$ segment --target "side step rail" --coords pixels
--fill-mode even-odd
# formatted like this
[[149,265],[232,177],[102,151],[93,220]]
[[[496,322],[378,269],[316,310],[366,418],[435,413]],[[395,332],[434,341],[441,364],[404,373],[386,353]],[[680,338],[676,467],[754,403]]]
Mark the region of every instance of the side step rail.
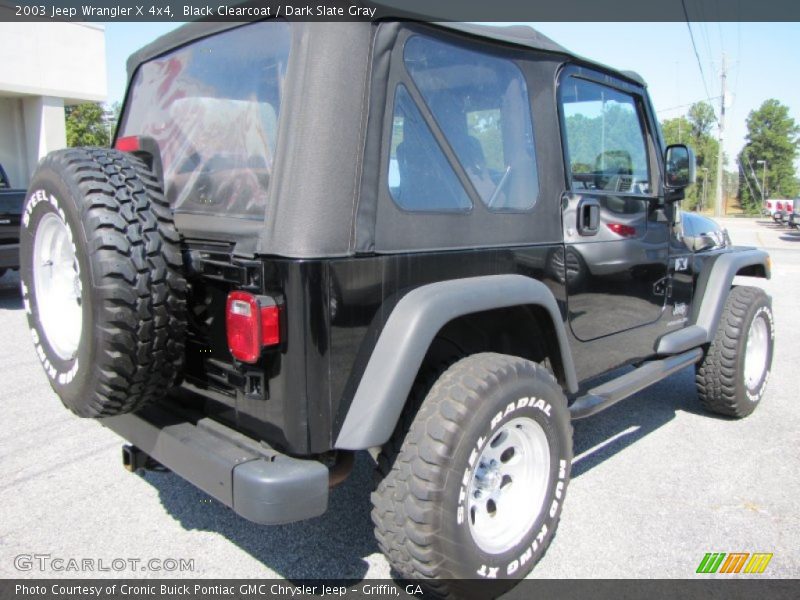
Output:
[[588,391],[586,395],[579,397],[569,408],[573,420],[585,418],[595,414],[678,371],[701,360],[703,353],[699,347],[687,352],[677,355],[658,360],[650,361],[632,371]]

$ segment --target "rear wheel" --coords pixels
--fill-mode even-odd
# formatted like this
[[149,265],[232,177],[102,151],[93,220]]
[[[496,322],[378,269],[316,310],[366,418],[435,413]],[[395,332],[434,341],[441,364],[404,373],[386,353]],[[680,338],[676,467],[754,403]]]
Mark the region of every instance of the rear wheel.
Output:
[[35,347],[54,390],[68,408],[83,417],[103,417],[129,412],[163,396],[175,383],[182,365],[185,322],[185,285],[178,237],[173,225],[171,213],[157,180],[141,160],[114,150],[79,148],[53,152],[40,163],[33,177],[23,213],[20,244],[21,280],[24,303]]
[[[396,571],[405,578],[428,580],[428,585],[441,594],[500,593],[528,574],[547,549],[557,526],[569,478],[572,455],[571,425],[566,400],[558,383],[544,367],[522,358],[487,353],[470,356],[454,364],[436,381],[413,420],[398,453],[387,463],[388,469],[374,494],[372,516],[379,545]],[[463,579],[488,581],[491,592],[479,584],[458,582]]]
[[774,322],[769,298],[761,288],[738,286],[731,289],[722,314],[716,334],[703,360],[696,368],[696,381],[699,398],[704,407],[711,412],[739,418],[746,416],[753,412],[763,396],[769,379],[774,345]]

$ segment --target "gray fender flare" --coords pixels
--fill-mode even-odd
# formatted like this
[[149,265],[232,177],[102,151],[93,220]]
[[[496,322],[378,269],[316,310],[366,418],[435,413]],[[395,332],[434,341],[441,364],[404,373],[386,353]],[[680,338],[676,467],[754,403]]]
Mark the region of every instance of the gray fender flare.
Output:
[[748,248],[719,254],[706,264],[698,280],[692,310],[692,324],[683,329],[664,336],[658,341],[657,354],[666,355],[678,353],[713,341],[726,300],[734,278],[741,269],[751,266],[763,266],[767,280],[771,277],[770,259],[768,253],[762,250]]
[[383,445],[389,439],[395,427],[422,362],[435,336],[442,327],[457,317],[487,310],[523,305],[539,305],[548,311],[557,335],[568,391],[577,392],[577,380],[562,316],[552,292],[541,282],[524,276],[511,274],[475,277],[434,283],[415,288],[400,299],[385,324],[363,374],[335,444],[336,449],[357,450]]
[[705,272],[698,282],[698,292],[703,294],[699,305],[696,310],[694,323],[704,328],[708,333],[707,341],[711,342],[716,332],[729,290],[738,271],[745,267],[757,265],[763,265],[767,279],[771,278],[770,259],[768,253],[762,250],[754,249],[748,249],[719,255],[713,263],[707,277],[703,277]]

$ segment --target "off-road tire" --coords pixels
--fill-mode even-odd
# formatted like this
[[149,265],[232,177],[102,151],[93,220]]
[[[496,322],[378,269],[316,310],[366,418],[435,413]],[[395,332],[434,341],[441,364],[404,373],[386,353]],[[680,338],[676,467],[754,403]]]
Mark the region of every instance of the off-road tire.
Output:
[[[74,148],[51,153],[40,163],[33,176],[22,217],[21,238],[21,284],[26,313],[36,349],[53,389],[68,408],[82,417],[104,417],[130,412],[163,397],[174,385],[182,369],[186,320],[186,282],[183,276],[179,236],[174,227],[172,214],[157,178],[139,158],[115,150],[96,148]],[[74,267],[81,325],[77,349],[66,359],[54,351],[40,320],[32,260],[37,227],[47,215],[55,215],[66,225],[75,258]]]
[[[413,419],[400,448],[391,443],[384,448],[383,477],[372,497],[372,517],[379,546],[400,578],[424,581],[427,588],[440,596],[464,597],[477,595],[487,597],[500,594],[526,575],[545,552],[556,530],[569,479],[572,456],[572,431],[566,399],[558,383],[545,367],[524,359],[500,354],[480,353],[461,359],[444,372],[433,385]],[[507,422],[519,417],[533,419],[545,433],[550,457],[544,499],[539,506],[530,506],[537,516],[531,525],[507,551],[491,554],[483,551],[474,540],[465,513],[464,490],[472,471],[469,461],[482,452]]]
[[[724,307],[715,336],[703,359],[696,367],[696,385],[699,398],[704,408],[711,412],[732,417],[741,418],[753,413],[762,398],[769,379],[774,346],[774,324],[770,298],[760,287],[738,286],[731,289]],[[765,368],[763,374],[755,385],[748,387],[745,380],[744,370],[748,334],[755,319],[763,319],[768,331],[768,344]]]

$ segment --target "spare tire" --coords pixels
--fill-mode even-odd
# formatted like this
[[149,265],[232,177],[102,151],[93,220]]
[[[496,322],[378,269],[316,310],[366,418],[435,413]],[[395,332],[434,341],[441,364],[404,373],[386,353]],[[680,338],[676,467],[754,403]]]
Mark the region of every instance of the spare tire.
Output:
[[32,178],[22,218],[20,246],[22,296],[35,348],[52,387],[65,405],[79,416],[96,418],[128,413],[163,397],[176,382],[182,370],[186,321],[186,282],[182,274],[182,255],[170,208],[157,179],[142,160],[115,150],[96,148],[74,148],[53,152],[40,162]]

